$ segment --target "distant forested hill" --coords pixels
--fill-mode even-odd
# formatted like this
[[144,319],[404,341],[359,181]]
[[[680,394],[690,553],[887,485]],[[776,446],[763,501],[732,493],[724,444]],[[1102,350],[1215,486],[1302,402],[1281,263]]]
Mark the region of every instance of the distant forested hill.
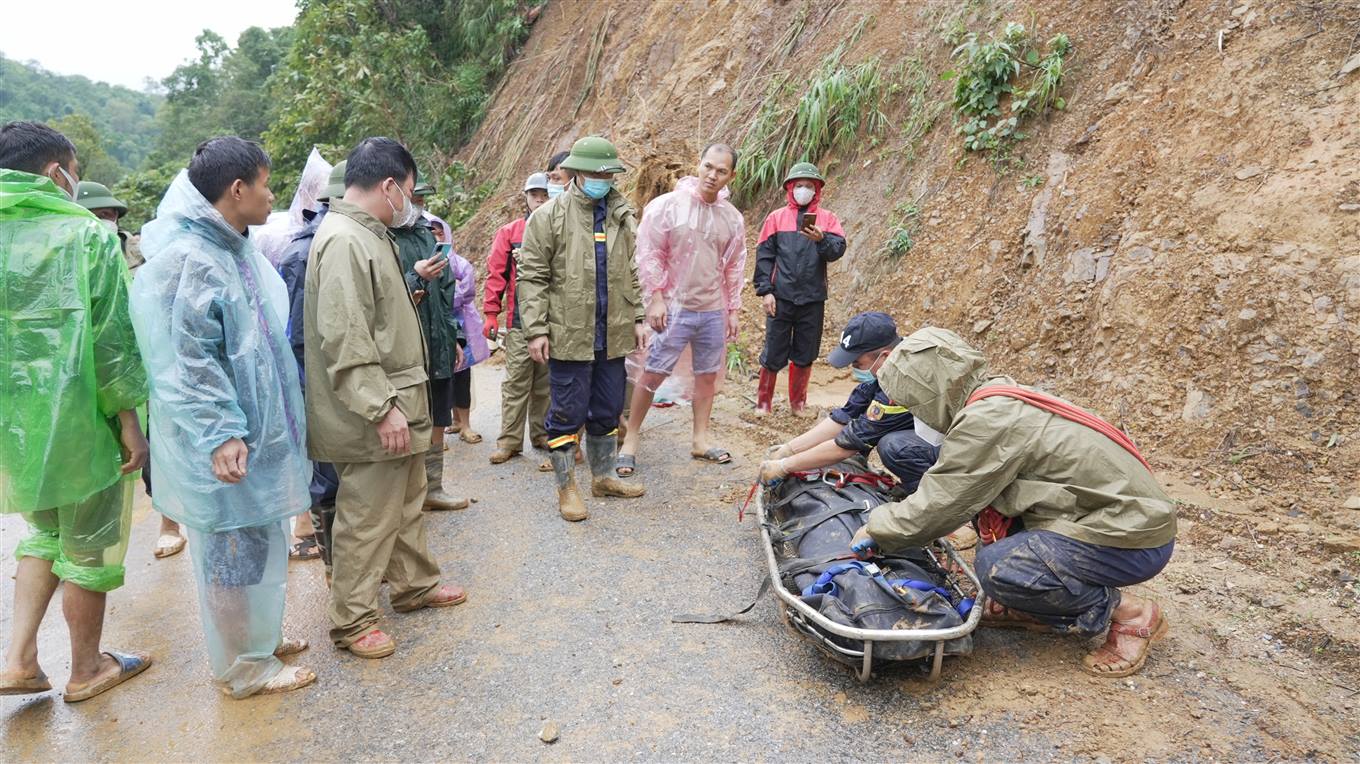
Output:
[[50,122],[72,114],[83,114],[89,118],[98,132],[106,152],[125,171],[137,170],[154,147],[159,130],[155,117],[162,98],[123,87],[92,81],[82,76],[63,76],[46,71],[35,65],[15,61],[0,55],[0,123],[20,119]]

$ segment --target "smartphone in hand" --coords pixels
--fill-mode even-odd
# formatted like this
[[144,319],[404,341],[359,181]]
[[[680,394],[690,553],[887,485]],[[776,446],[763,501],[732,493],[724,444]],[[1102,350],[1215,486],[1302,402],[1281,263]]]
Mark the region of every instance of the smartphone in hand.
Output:
[[451,258],[452,248],[451,243],[444,242],[446,243],[437,243],[434,252],[434,257],[441,257],[447,260]]
[[801,220],[800,229],[805,229],[816,225],[817,219],[816,213],[812,212],[806,212],[801,214]]

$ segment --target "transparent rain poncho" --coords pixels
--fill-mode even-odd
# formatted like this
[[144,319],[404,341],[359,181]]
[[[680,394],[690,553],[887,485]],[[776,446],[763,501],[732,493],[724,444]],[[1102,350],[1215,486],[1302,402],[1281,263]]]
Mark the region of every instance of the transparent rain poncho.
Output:
[[134,474],[120,480],[121,459],[116,412],[136,409],[146,398],[146,378],[128,314],[127,269],[116,237],[46,177],[0,168],[0,513],[22,513],[32,532],[14,548],[16,559],[27,556],[52,561],[54,575],[90,591],[107,592],[123,584]]
[[[132,286],[133,318],[152,389],[150,410],[153,472],[157,479],[154,501],[159,512],[206,533],[255,526],[296,514],[308,508],[311,466],[305,455],[305,415],[295,361],[285,335],[288,303],[283,279],[192,185],[186,172],[180,172],[160,204],[156,219],[143,228],[142,248],[147,258]],[[246,478],[234,485],[217,480],[210,469],[213,450],[232,437],[242,438],[249,450]]]
[[296,191],[287,211],[271,213],[265,224],[251,228],[250,237],[259,251],[277,268],[294,235],[307,224],[303,212],[318,209],[318,199],[328,182],[332,165],[323,158],[317,149],[313,148],[303,169]]
[[[156,219],[143,228],[143,251],[147,258],[131,289],[134,320],[151,382],[151,435],[156,509],[187,526],[199,587],[201,616],[215,677],[237,697],[254,693],[282,667],[272,653],[279,643],[286,581],[286,524],[283,520],[309,508],[311,465],[305,454],[305,415],[295,361],[285,335],[288,305],[284,281],[246,238],[234,230],[181,171],[160,203]],[[212,451],[231,438],[241,438],[249,450],[245,477],[236,485],[217,480],[211,469]]]
[[146,399],[147,384],[128,312],[126,264],[121,256],[118,239],[46,177],[13,170],[0,170],[0,513],[32,512],[80,502],[117,481],[121,462],[118,440],[109,420],[121,410],[133,410]]
[[[701,332],[715,321],[724,322],[727,314],[739,311],[746,256],[744,218],[730,202],[728,189],[720,190],[717,201],[709,205],[699,195],[699,179],[691,176],[680,179],[673,192],[656,197],[645,207],[638,226],[636,254],[639,280],[644,306],[649,305],[654,295],[660,292],[668,307],[668,333],[672,327]],[[627,358],[629,378],[654,393],[659,391],[672,400],[691,400],[696,392],[691,347],[686,346],[668,377],[656,385],[644,384],[642,377],[648,366],[649,350],[636,351]],[[713,359],[706,359],[704,373],[715,370],[713,393],[720,387],[725,374],[726,352],[713,370]],[[648,346],[658,340],[648,327]]]

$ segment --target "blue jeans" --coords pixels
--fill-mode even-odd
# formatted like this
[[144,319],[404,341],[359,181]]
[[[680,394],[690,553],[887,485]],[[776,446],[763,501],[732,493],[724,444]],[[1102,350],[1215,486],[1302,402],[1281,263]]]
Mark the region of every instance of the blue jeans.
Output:
[[910,429],[889,432],[878,440],[876,448],[883,465],[898,478],[904,491],[909,494],[916,492],[923,475],[934,465],[939,455],[939,447],[931,445],[917,435]]
[[1021,532],[980,548],[976,557],[976,571],[984,592],[1000,604],[1033,616],[1056,631],[1093,636],[1105,631],[1121,598],[1119,587],[1141,583],[1154,577],[1166,566],[1172,554],[1174,541],[1152,549],[1124,549],[1081,542],[1051,531],[1035,530]]

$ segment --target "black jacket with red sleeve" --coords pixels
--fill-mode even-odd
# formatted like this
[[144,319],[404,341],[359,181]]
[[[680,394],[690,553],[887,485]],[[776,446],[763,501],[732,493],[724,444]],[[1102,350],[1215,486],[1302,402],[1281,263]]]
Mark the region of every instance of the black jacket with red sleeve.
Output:
[[[800,305],[827,300],[827,264],[841,258],[846,250],[845,234],[837,217],[829,211],[819,207],[823,184],[816,183],[816,194],[805,208],[794,201],[791,182],[785,186],[787,205],[771,213],[765,219],[760,233],[753,282],[756,294],[760,296],[773,293],[777,299]],[[825,234],[820,243],[800,233],[800,223],[804,212],[816,215],[816,224]]]

